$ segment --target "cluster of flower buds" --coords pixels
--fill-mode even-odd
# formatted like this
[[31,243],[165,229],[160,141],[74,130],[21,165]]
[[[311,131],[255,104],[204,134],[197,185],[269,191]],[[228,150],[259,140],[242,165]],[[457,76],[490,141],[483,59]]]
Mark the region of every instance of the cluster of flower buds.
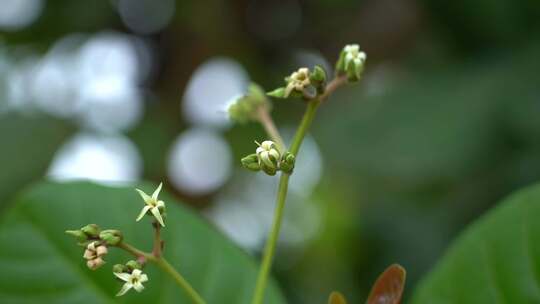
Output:
[[103,258],[108,252],[107,246],[99,241],[93,241],[88,244],[84,253],[83,258],[87,260],[87,265],[89,269],[93,270],[97,269],[106,263]]
[[278,88],[275,90],[268,93],[267,95],[278,98],[301,97],[313,98],[318,94],[322,94],[324,91],[326,83],[326,73],[323,68],[316,65],[312,71],[305,67],[300,68],[289,76],[285,78],[286,86]]
[[227,112],[230,119],[235,122],[243,124],[248,122],[257,120],[257,112],[261,107],[269,112],[271,105],[267,98],[263,89],[258,85],[254,83],[251,83],[246,94],[236,98],[233,98],[227,106]]
[[122,233],[118,230],[102,230],[97,224],[89,224],[78,230],[69,230],[65,233],[75,236],[80,246],[85,246],[86,248],[82,257],[87,260],[87,267],[94,270],[105,264],[105,262],[102,257],[108,253],[107,246],[117,246],[123,239]]
[[256,150],[256,153],[248,155],[241,160],[243,166],[248,169],[253,171],[257,171],[261,170],[267,174],[273,176],[280,170],[286,173],[291,173],[294,168],[295,158],[293,154],[289,152],[286,152],[282,155],[273,141],[267,140],[262,142]]
[[149,280],[148,279],[147,275],[142,272],[142,265],[138,262],[133,260],[129,260],[126,264],[117,264],[113,266],[113,274],[120,280],[124,283],[121,289],[117,294],[117,296],[121,296],[131,289],[135,289],[137,292],[141,292],[145,287],[141,284]]
[[152,215],[161,226],[165,227],[164,220],[166,216],[165,209],[165,204],[161,199],[160,201],[158,197],[160,190],[161,192],[162,184],[161,182],[158,187],[151,196],[150,196],[141,190],[136,188],[136,190],[144,201],[145,205],[136,220],[136,221],[140,221],[144,215]]
[[351,44],[345,46],[341,52],[338,60],[336,66],[336,71],[337,75],[347,75],[348,81],[356,81],[360,80],[362,72],[363,72],[366,59],[367,58],[365,53],[361,51],[359,45],[355,44]]

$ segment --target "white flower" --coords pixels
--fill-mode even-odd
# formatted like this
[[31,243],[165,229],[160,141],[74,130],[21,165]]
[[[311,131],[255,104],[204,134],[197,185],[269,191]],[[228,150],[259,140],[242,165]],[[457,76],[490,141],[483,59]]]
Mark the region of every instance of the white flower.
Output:
[[366,59],[366,54],[363,52],[361,52],[358,44],[352,44],[350,45],[346,45],[343,50],[345,54],[345,66],[347,67],[351,61],[354,63],[355,67],[357,67],[361,65]]
[[145,215],[149,210],[152,214],[160,224],[161,226],[165,227],[161,212],[163,212],[165,208],[165,203],[157,198],[162,187],[162,183],[160,183],[158,187],[151,196],[148,195],[140,189],[135,189],[140,195],[143,199],[146,204],[139,215],[136,220],[137,221],[141,220],[144,215]]
[[114,273],[114,275],[120,279],[125,282],[121,289],[116,296],[122,296],[128,291],[133,288],[138,292],[141,292],[145,287],[141,284],[149,280],[146,274],[142,273],[142,271],[138,269],[134,269],[131,274],[127,273]]
[[310,85],[309,70],[308,68],[303,67],[292,73],[288,78],[288,83],[285,89],[285,97],[288,97],[293,90],[300,92],[302,92],[306,87]]

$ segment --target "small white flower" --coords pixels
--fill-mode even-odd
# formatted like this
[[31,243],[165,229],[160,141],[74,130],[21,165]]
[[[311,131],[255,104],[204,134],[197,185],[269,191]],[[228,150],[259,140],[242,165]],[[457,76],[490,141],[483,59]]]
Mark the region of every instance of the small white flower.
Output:
[[140,195],[143,199],[146,204],[139,215],[136,220],[137,221],[141,220],[144,215],[145,215],[149,210],[152,214],[160,224],[161,226],[165,227],[165,225],[161,213],[165,208],[165,203],[157,198],[162,187],[162,183],[160,183],[158,187],[151,196],[148,195],[140,189],[135,189]]
[[310,85],[309,70],[308,68],[303,67],[294,72],[290,75],[288,79],[288,83],[285,89],[285,97],[288,97],[293,90],[300,92],[302,92],[306,87]]
[[346,45],[343,50],[345,54],[345,66],[347,67],[351,61],[354,63],[355,67],[362,65],[366,58],[366,54],[363,52],[361,52],[358,44],[352,44],[350,45]]
[[142,271],[138,269],[134,269],[131,274],[127,273],[114,273],[114,275],[120,279],[125,282],[121,289],[116,296],[122,296],[128,291],[133,288],[138,292],[141,292],[145,287],[141,284],[149,280],[146,274],[142,273]]

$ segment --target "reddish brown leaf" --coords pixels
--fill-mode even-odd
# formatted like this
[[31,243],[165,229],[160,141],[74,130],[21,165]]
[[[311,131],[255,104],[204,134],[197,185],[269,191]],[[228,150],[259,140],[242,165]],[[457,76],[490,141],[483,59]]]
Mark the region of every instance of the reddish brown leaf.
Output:
[[386,269],[377,279],[371,290],[370,294],[367,301],[367,304],[398,304],[400,303],[406,280],[406,272],[404,268],[397,264],[393,264]]

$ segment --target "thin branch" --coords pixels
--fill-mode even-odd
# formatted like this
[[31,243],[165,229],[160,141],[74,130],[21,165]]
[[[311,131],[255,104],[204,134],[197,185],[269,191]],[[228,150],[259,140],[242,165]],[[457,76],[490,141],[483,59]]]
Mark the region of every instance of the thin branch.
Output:
[[270,114],[267,106],[258,106],[256,113],[256,118],[261,124],[264,128],[267,133],[271,138],[278,146],[280,148],[280,152],[284,151],[286,147],[284,142]]
[[319,96],[319,100],[322,102],[327,99],[330,95],[340,87],[347,83],[347,76],[345,75],[340,75],[342,76],[338,76],[328,83],[323,94]]

